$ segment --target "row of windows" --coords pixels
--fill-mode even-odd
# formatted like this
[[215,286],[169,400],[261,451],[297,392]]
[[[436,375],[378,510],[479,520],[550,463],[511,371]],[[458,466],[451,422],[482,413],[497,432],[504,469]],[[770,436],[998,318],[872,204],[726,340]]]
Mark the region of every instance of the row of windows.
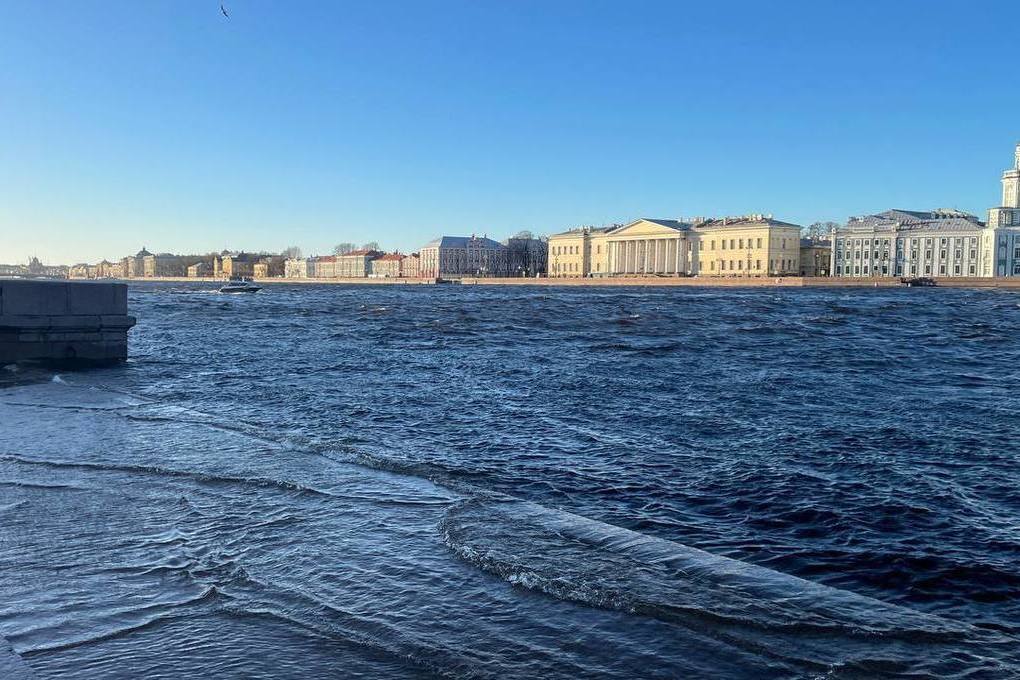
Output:
[[[843,268],[844,274],[848,275],[852,274],[859,275],[888,275],[889,271],[889,266],[884,263],[880,267],[876,265],[870,268],[868,264],[851,266],[846,264]],[[897,264],[895,271],[895,275],[902,275],[904,271],[908,274],[916,274],[921,272],[920,268],[912,265],[904,268],[901,264]],[[962,274],[962,267],[959,263],[953,266],[953,273],[957,275]],[[938,269],[938,273],[943,275],[947,274],[947,264],[941,264]],[[928,275],[932,274],[932,265],[929,264],[924,266],[923,273]],[[972,275],[976,273],[976,265],[970,264],[968,273]]]
[[[719,271],[744,271],[744,260],[719,260]],[[793,260],[783,259],[779,261],[781,265],[780,271],[784,271],[789,268],[793,269]],[[761,271],[761,260],[755,259],[753,270],[757,271]],[[716,261],[712,260],[709,264],[709,271],[716,271]],[[771,269],[775,270],[777,260],[770,260],[770,265]],[[747,269],[751,271],[751,262],[747,261]]]
[[[876,259],[889,260],[889,252],[883,251],[881,255],[876,251],[873,255],[868,251],[853,251],[853,258],[850,257],[851,253],[849,251],[845,254],[847,259],[863,260]],[[963,255],[963,251],[959,249],[954,251],[955,259],[962,259]],[[837,251],[835,257],[838,262],[844,260],[844,253]],[[942,248],[939,257],[941,259],[947,259],[948,251]],[[918,251],[912,250],[910,253],[910,259],[915,260],[918,258]],[[932,255],[933,251],[926,249],[924,257],[929,260],[932,259]],[[969,250],[969,259],[976,259],[976,249]],[[906,253],[899,252],[897,258],[899,260],[903,260]],[[1020,248],[1016,252],[1020,257]]]
[[[721,250],[731,249],[745,249],[745,239],[721,239],[719,242]],[[716,250],[717,241],[711,239],[710,244],[710,250]],[[757,238],[755,248],[762,248],[762,238]],[[752,247],[752,239],[747,239],[746,245],[747,249]],[[785,239],[783,239],[783,248],[785,248]]]
[[[850,247],[870,246],[873,240],[875,246],[889,247],[890,243],[890,239],[876,239],[837,239],[837,248]],[[940,240],[940,245],[947,246],[951,240],[956,245],[962,245],[967,239],[967,237],[957,237],[955,238],[943,237]],[[919,244],[920,238],[909,238],[911,245],[916,246]],[[924,238],[925,244],[929,246],[933,245],[934,238]],[[973,236],[968,238],[971,245],[976,245],[978,238]],[[901,239],[904,243],[908,239]],[[897,239],[898,243],[902,241]]]

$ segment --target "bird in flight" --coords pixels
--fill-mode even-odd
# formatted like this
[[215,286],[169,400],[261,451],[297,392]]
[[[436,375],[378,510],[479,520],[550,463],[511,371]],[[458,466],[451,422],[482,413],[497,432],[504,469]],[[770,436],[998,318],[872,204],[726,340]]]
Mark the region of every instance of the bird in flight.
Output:
[[223,4],[221,4],[220,7],[221,13],[227,18],[229,18],[229,15],[225,8]]

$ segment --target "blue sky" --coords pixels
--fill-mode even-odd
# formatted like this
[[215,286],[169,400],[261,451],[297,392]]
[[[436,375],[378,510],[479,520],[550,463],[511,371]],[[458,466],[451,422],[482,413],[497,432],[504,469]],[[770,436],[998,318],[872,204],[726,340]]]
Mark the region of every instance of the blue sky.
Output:
[[0,0],[0,262],[20,261],[35,253],[50,263],[113,259],[146,246],[152,251],[275,250],[298,244],[307,254],[327,252],[337,241],[374,242],[410,251],[436,235],[477,233],[502,238],[524,228],[547,234],[577,225],[619,222],[641,216],[670,217],[764,212],[801,224],[894,208],[956,207],[981,214],[999,201],[999,179],[1020,136],[1020,83],[1017,79],[1020,3],[984,1],[651,2],[524,0],[500,2],[379,2],[224,0],[230,19],[221,16],[218,0],[56,1]]

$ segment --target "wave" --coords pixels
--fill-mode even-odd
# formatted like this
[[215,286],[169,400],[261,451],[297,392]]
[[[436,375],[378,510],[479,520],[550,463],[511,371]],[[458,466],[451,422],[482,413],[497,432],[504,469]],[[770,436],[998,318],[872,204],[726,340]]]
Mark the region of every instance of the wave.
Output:
[[[214,586],[210,586],[194,597],[177,602],[164,603],[129,609],[118,608],[107,612],[105,617],[91,617],[89,623],[93,629],[89,634],[54,643],[32,646],[22,651],[21,656],[28,657],[39,654],[62,651],[119,638],[159,624],[175,620],[189,618],[199,614],[194,608],[214,603],[221,595]],[[15,642],[39,632],[40,628],[23,630],[14,638]],[[103,626],[103,618],[107,619],[111,622],[108,626]],[[121,623],[126,619],[134,619],[128,623]]]
[[12,648],[6,639],[0,637],[0,676],[6,680],[32,680],[34,675],[16,652]]
[[876,666],[878,659],[908,660],[914,671],[921,667],[946,678],[980,666],[1002,671],[1005,658],[1016,664],[1017,641],[1003,634],[891,604],[721,556],[524,501],[484,501],[472,499],[451,507],[439,526],[444,542],[459,558],[518,587],[584,605],[649,617],[711,634],[734,645],[801,668],[852,674]]

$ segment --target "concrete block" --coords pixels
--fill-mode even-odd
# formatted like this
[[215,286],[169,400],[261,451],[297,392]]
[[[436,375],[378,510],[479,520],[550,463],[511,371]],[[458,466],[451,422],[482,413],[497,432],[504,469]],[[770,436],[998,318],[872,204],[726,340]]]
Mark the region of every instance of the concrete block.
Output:
[[117,306],[114,284],[110,284],[99,282],[77,282],[73,284],[68,284],[67,313],[74,315],[95,315],[125,313],[126,307],[122,312]]
[[0,282],[2,290],[3,307],[0,311],[2,315],[61,315],[67,313],[67,282],[10,280]]

